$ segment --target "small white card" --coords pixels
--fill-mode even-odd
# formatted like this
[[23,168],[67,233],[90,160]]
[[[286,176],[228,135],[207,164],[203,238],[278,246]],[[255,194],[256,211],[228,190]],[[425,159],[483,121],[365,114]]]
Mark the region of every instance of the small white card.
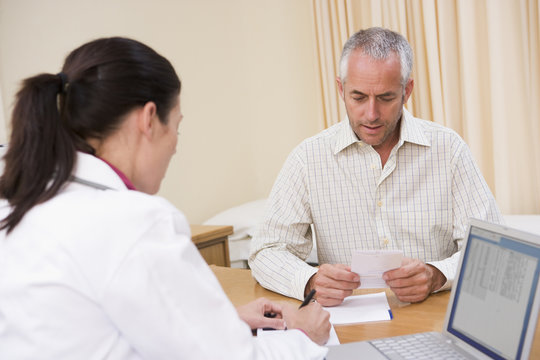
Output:
[[334,307],[324,307],[330,314],[330,322],[334,325],[340,325],[351,324],[375,321],[390,320],[394,317],[387,301],[386,293],[384,291],[378,293],[350,296],[344,299],[343,303]]
[[351,271],[360,275],[360,288],[387,288],[388,286],[382,278],[382,274],[390,269],[400,268],[403,256],[402,252],[391,250],[374,250],[372,251],[357,251],[352,258]]

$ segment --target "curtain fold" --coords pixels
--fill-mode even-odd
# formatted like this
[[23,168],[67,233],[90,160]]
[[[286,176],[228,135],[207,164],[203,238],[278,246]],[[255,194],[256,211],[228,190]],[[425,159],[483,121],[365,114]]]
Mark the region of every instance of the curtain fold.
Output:
[[339,62],[342,46],[346,41],[354,32],[354,28],[350,3],[345,0],[313,0],[313,5],[315,18],[319,67],[319,72],[321,83],[322,103],[323,111],[324,127],[328,127],[338,122],[345,117],[345,108],[340,100],[336,82],[336,77],[339,72]]
[[4,109],[3,105],[2,96],[2,92],[0,88],[0,144],[5,144],[7,141],[6,128],[7,130],[7,120],[5,117]]
[[415,58],[413,73],[415,87],[407,107],[414,115],[440,123],[453,129],[466,140],[504,214],[540,213],[540,9],[537,0],[498,1],[484,0],[338,0],[313,0],[323,98],[325,128],[339,121],[346,115],[334,81],[338,73],[337,64],[343,43],[356,30],[373,26],[382,26],[403,34],[411,44]]

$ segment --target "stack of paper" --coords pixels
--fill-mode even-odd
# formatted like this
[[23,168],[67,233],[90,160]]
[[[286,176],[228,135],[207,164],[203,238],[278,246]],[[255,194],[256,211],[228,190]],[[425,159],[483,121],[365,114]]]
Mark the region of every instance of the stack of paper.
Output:
[[345,298],[341,305],[333,307],[324,307],[330,314],[330,322],[334,325],[352,324],[356,323],[387,320],[391,320],[393,316],[387,300],[386,293],[384,292],[379,292],[379,293],[360,295],[355,295]]

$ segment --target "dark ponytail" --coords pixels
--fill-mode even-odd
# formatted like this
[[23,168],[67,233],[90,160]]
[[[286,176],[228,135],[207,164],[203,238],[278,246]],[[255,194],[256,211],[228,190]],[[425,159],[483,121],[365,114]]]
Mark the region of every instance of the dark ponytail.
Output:
[[57,75],[43,74],[25,80],[17,95],[12,117],[12,131],[8,149],[4,157],[5,165],[4,172],[0,179],[0,197],[7,199],[12,208],[10,214],[0,222],[0,229],[13,230],[31,208],[54,197],[70,177],[76,162],[76,150],[93,154],[94,150],[85,141],[90,138],[103,139],[117,129],[123,118],[129,111],[150,101],[155,102],[160,121],[167,123],[167,115],[174,105],[180,90],[180,82],[170,62],[142,43],[127,38],[107,38],[93,41],[78,48],[68,55],[61,73]]
[[[74,163],[75,152],[73,143],[68,135],[61,125],[59,113],[57,107],[57,99],[62,83],[59,76],[43,74],[25,80],[21,89],[18,93],[12,116],[12,132],[8,149],[4,158],[5,164],[4,174],[0,179],[0,196],[9,200],[13,208],[12,212],[2,221],[2,228],[12,229],[22,218],[27,211],[36,204],[46,201],[56,194],[61,186],[68,178]],[[63,163],[63,167],[57,167],[56,163]],[[52,183],[48,185],[51,179]]]

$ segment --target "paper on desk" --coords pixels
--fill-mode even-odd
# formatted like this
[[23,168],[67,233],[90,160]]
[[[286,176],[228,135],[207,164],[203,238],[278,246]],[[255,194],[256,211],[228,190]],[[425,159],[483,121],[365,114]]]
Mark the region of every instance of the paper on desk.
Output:
[[340,344],[340,342],[334,327],[335,326],[331,326],[329,339],[328,340],[325,345],[325,346],[338,345]]
[[[332,325],[331,327],[328,341],[326,342],[325,346],[338,345],[340,344],[340,342],[334,327]],[[272,336],[272,334],[281,333],[287,330],[265,330],[261,328],[257,328],[257,336]]]
[[352,258],[351,271],[360,275],[360,288],[387,288],[388,286],[382,278],[382,274],[387,271],[401,266],[403,255],[401,251],[387,250],[376,250],[372,251],[359,251],[353,254]]
[[360,295],[356,295],[350,296],[344,299],[343,303],[338,306],[332,307],[324,307],[330,314],[330,322],[334,325],[340,325],[367,322],[387,320],[391,320],[393,316],[389,306],[385,292],[379,292],[379,293]]

